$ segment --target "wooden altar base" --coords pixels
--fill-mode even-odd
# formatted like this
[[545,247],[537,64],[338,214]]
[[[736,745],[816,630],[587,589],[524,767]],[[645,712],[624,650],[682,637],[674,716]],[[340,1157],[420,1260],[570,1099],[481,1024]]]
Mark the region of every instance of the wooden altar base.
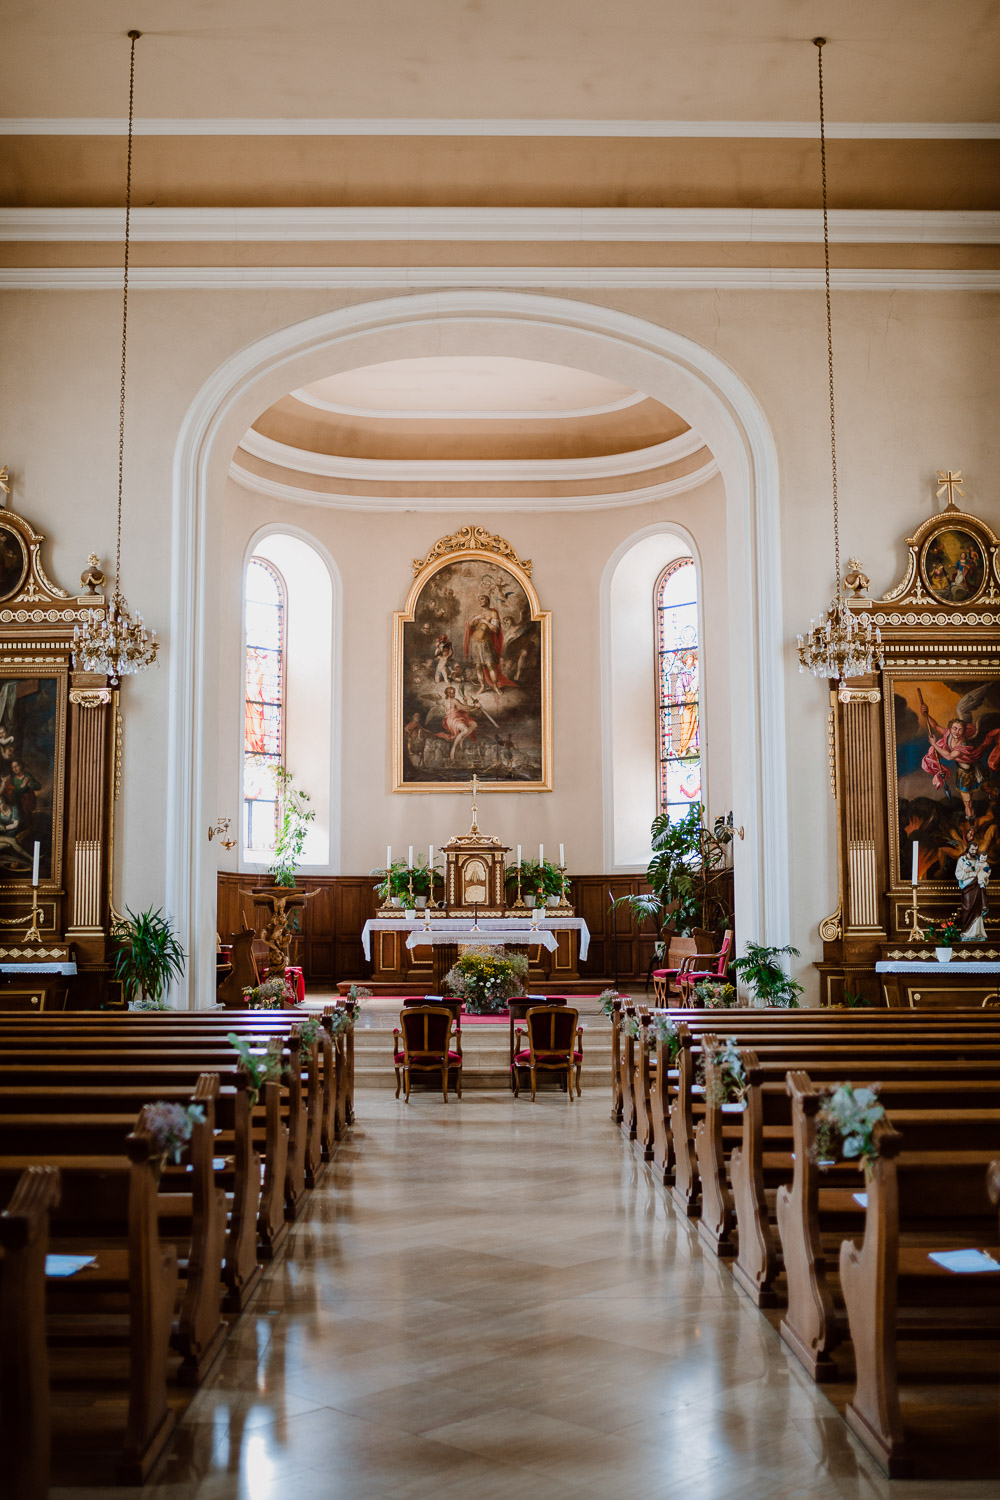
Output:
[[[402,980],[381,981],[371,978],[343,979],[337,982],[336,991],[341,995],[346,995],[353,984],[366,987],[375,995],[398,995],[407,997],[436,992],[430,981],[432,976],[428,971],[428,977],[419,982]],[[526,982],[532,992],[581,995],[598,993],[611,986],[613,982],[610,978],[596,978],[592,976],[571,979],[555,978],[549,979],[537,978],[531,972]]]

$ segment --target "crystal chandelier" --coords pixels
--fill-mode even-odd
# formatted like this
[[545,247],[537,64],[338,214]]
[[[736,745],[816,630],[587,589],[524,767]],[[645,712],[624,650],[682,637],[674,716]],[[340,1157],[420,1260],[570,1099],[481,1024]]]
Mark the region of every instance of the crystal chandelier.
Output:
[[813,39],[818,51],[819,111],[822,178],[823,229],[830,420],[834,551],[836,593],[825,616],[818,622],[811,618],[808,636],[798,635],[798,654],[801,671],[808,669],[817,677],[840,680],[869,674],[884,665],[880,631],[867,612],[853,613],[845,596],[840,554],[831,289],[822,51],[826,38]]
[[126,197],[119,428],[116,562],[112,596],[105,610],[89,609],[82,626],[74,627],[73,664],[85,671],[107,675],[115,685],[122,676],[139,672],[153,664],[157,654],[156,631],[147,632],[140,612],[131,615],[121,586],[121,549],[126,380],[126,367],[134,104],[135,48],[140,32],[132,29],[127,35],[131,39]]

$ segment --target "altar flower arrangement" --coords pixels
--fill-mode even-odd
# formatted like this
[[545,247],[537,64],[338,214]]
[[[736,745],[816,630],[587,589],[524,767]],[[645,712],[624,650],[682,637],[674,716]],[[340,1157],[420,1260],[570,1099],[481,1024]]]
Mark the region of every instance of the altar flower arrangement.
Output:
[[506,954],[502,948],[482,947],[466,949],[445,977],[445,985],[448,990],[462,999],[466,1010],[471,1014],[495,1014],[505,1010],[509,999],[522,993],[528,970],[528,959],[524,954]]
[[176,1164],[180,1162],[183,1151],[191,1139],[194,1125],[205,1121],[204,1108],[199,1105],[182,1106],[178,1104],[160,1101],[145,1107],[144,1122],[151,1138],[151,1156],[162,1164],[168,1158]]
[[[258,1038],[248,1038],[232,1032],[227,1034],[227,1039],[237,1053],[241,1065],[249,1080],[248,1096],[251,1106],[256,1103],[262,1088],[266,1082],[281,1080],[283,1069],[283,1053],[284,1039],[280,1037]],[[266,1046],[266,1051],[260,1050]]]
[[875,1123],[885,1115],[884,1107],[878,1102],[878,1086],[856,1089],[848,1082],[835,1087],[817,1113],[814,1143],[809,1155],[823,1170],[841,1160],[858,1161],[864,1165],[866,1173],[870,1171],[876,1157],[873,1135]]
[[243,993],[248,1009],[283,1010],[287,1002],[287,991],[286,982],[283,977],[277,977],[266,981],[256,986],[244,988]]
[[720,979],[711,979],[701,981],[694,986],[694,992],[700,1001],[703,1008],[711,1009],[722,1008],[733,1008],[737,1003],[736,990],[732,984]]
[[736,1038],[722,1038],[715,1046],[706,1048],[700,1066],[699,1071],[706,1088],[706,1100],[716,1108],[730,1103],[745,1106],[749,1083]]

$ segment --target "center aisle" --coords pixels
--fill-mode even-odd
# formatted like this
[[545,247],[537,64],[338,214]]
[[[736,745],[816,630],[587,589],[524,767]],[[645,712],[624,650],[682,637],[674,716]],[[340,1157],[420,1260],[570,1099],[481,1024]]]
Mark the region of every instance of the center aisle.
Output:
[[[851,1442],[840,1418],[783,1352],[779,1339],[679,1218],[610,1122],[605,1090],[568,1106],[564,1094],[544,1094],[535,1105],[500,1094],[471,1094],[460,1103],[418,1092],[407,1107],[379,1089],[357,1095],[357,1124],[291,1235],[286,1256],[266,1274],[259,1294],[236,1328],[215,1371],[189,1407],[160,1480],[142,1491],[143,1500],[382,1500],[386,1497],[487,1500],[566,1500],[579,1496],[616,1500],[744,1500],[944,1497],[940,1485],[885,1481]],[[990,1485],[949,1484],[947,1499],[988,1500]]]

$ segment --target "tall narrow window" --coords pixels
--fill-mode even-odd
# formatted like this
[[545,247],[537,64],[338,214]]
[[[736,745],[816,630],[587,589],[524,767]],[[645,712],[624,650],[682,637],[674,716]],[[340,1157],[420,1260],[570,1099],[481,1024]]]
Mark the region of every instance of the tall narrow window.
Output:
[[275,769],[281,764],[284,751],[285,648],[285,585],[275,566],[255,555],[247,566],[245,622],[246,653],[245,660],[244,801],[244,848],[249,852],[270,852],[274,847],[277,830],[277,811]]
[[658,577],[654,591],[655,626],[657,653],[658,810],[673,821],[684,816],[692,804],[702,799],[701,783],[697,579],[693,558],[685,555],[669,563]]

